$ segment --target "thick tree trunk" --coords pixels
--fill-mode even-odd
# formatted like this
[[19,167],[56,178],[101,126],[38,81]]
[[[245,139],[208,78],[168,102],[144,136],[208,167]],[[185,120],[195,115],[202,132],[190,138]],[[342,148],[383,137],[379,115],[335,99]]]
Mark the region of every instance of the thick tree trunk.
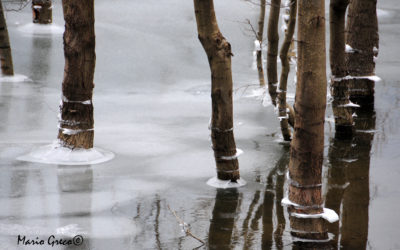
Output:
[[331,0],[330,5],[330,65],[332,74],[331,79],[331,94],[333,98],[332,106],[335,119],[335,136],[338,138],[347,138],[351,137],[354,131],[352,112],[353,107],[349,106],[349,80],[345,78],[347,74],[345,59],[345,15],[349,0]]
[[295,106],[295,130],[293,139],[291,145],[291,149],[289,167],[289,199],[300,206],[289,206],[290,218],[292,234],[298,237],[314,239],[328,239],[327,231],[325,221],[321,218],[304,219],[292,215],[293,213],[304,214],[319,214],[323,212],[323,201],[321,193],[321,179],[324,145],[324,123],[326,103],[326,68],[325,39],[325,5],[324,0],[298,0],[298,63],[297,82]]
[[0,0],[0,52],[1,70],[3,75],[14,75],[12,56],[10,43],[8,31],[4,13],[3,5],[2,4]]
[[64,42],[64,52],[65,60],[64,77],[62,87],[63,96],[60,108],[61,115],[60,126],[58,137],[63,146],[71,148],[84,148],[88,149],[93,147],[94,128],[93,111],[92,96],[94,85],[93,81],[95,65],[95,40],[94,17],[94,1],[68,0],[63,0],[63,7],[65,23]]
[[297,10],[297,0],[290,0],[290,9],[288,27],[286,31],[285,38],[281,48],[280,54],[280,58],[282,63],[282,70],[280,79],[278,99],[278,108],[279,112],[281,129],[283,137],[285,141],[291,141],[291,134],[289,126],[289,115],[287,110],[287,106],[290,106],[286,102],[287,82],[290,69],[288,53],[291,45],[295,29]]
[[32,0],[32,9],[33,19],[33,23],[45,24],[49,24],[52,23],[52,1],[50,0]]
[[268,38],[267,63],[267,68],[268,88],[271,99],[274,106],[276,106],[277,90],[278,80],[277,65],[278,47],[279,39],[278,28],[281,0],[271,0],[270,12],[268,22],[268,30],[267,34]]
[[263,66],[262,52],[262,48],[264,29],[265,14],[266,4],[266,0],[261,0],[260,3],[260,14],[258,24],[257,40],[260,43],[259,50],[256,51],[257,61],[257,66],[260,85],[262,87],[266,86],[265,85],[265,82]]
[[209,230],[209,235],[208,239],[209,249],[214,250],[225,250],[232,249],[232,234],[235,222],[235,216],[239,201],[239,194],[236,189],[218,189],[215,201],[215,204]]
[[375,67],[374,56],[376,57],[378,52],[379,44],[378,26],[376,8],[377,0],[350,0],[347,18],[347,33],[346,42],[349,47],[348,47],[346,55],[346,63],[348,74],[352,77],[350,80],[350,99],[361,106],[361,108],[373,109],[374,103],[374,88],[375,82],[365,77],[375,75]]
[[212,103],[212,117],[210,127],[213,147],[217,168],[217,175],[220,180],[230,180],[235,181],[240,178],[236,147],[233,131],[232,75],[231,68],[231,46],[221,33],[218,26],[215,14],[213,0],[194,0],[194,5],[198,31],[198,37],[207,55],[210,67],[212,87],[211,93]]

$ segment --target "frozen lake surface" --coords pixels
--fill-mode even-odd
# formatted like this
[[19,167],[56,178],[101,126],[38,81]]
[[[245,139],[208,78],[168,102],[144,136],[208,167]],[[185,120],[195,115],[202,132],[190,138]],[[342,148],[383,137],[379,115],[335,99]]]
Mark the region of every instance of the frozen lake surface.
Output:
[[[253,67],[254,39],[243,22],[247,19],[256,24],[258,16],[258,7],[239,0],[215,0],[220,29],[233,48],[234,106],[234,129],[237,146],[245,152],[239,157],[241,176],[248,184],[237,189],[216,189],[205,183],[216,174],[208,127],[211,112],[210,75],[207,59],[198,40],[192,1],[175,0],[115,1],[96,0],[96,51],[97,55],[94,98],[95,120],[95,146],[113,152],[116,158],[108,162],[94,165],[74,166],[24,162],[16,159],[38,147],[52,143],[57,137],[57,119],[64,65],[62,33],[63,21],[60,1],[54,1],[54,24],[48,29],[33,27],[29,6],[20,12],[6,12],[17,79],[0,79],[0,245],[0,249],[39,249],[38,246],[22,247],[17,245],[17,235],[47,240],[50,235],[60,238],[71,238],[78,234],[83,236],[83,244],[78,247],[57,247],[61,249],[191,249],[201,246],[200,242],[185,235],[168,206],[188,225],[192,233],[208,243],[199,249],[215,248],[220,249],[297,249],[291,236],[287,211],[280,205],[286,189],[285,179],[289,157],[289,146],[281,141],[279,123],[273,107],[260,96],[257,74]],[[330,226],[332,240],[346,249],[400,249],[399,237],[400,175],[400,113],[399,47],[400,8],[395,0],[378,1],[380,45],[376,71],[382,80],[376,84],[375,119],[359,114],[357,121],[358,135],[350,142],[334,141],[331,105],[327,109],[327,120],[325,127],[324,194],[327,206],[339,213],[339,221]],[[288,94],[293,102],[294,82],[291,73]]]

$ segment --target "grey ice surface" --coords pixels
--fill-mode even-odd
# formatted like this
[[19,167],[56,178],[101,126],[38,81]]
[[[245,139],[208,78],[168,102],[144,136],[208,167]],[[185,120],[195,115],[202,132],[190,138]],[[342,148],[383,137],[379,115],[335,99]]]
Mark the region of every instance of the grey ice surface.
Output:
[[[95,116],[95,146],[112,151],[117,156],[111,161],[103,164],[83,166],[62,166],[23,162],[15,159],[37,147],[48,144],[56,139],[58,106],[60,102],[64,63],[62,33],[47,34],[27,32],[24,28],[31,23],[31,11],[29,6],[20,12],[6,12],[16,73],[29,77],[31,81],[15,83],[0,82],[0,249],[43,249],[36,246],[17,246],[18,235],[47,240],[50,235],[66,238],[81,234],[85,240],[80,247],[57,247],[61,249],[192,249],[202,244],[192,238],[184,236],[175,218],[168,209],[168,204],[190,226],[192,233],[207,241],[219,194],[216,189],[206,185],[207,180],[216,175],[208,128],[211,110],[210,75],[207,59],[197,37],[192,1],[178,0],[124,0],[114,1],[96,0],[96,51],[97,55],[94,98]],[[215,0],[220,29],[233,48],[234,106],[234,128],[237,146],[245,152],[239,159],[241,175],[248,183],[236,192],[237,209],[233,215],[232,248],[241,249],[251,243],[250,249],[261,249],[263,238],[263,222],[256,220],[256,209],[262,209],[268,174],[288,154],[287,146],[281,144],[279,122],[272,106],[264,106],[259,98],[251,97],[252,91],[257,91],[257,73],[252,67],[253,62],[254,38],[244,22],[246,18],[256,24],[258,7],[239,0]],[[373,249],[398,249],[400,193],[398,185],[400,177],[400,127],[399,39],[400,8],[396,0],[377,1],[380,12],[380,43],[377,73],[383,80],[376,84],[376,127],[370,159],[368,246]],[[288,219],[281,238],[285,249],[293,248]],[[60,1],[54,1],[54,24],[62,28],[63,20]],[[326,122],[326,155],[334,132],[331,123]],[[289,94],[294,92],[293,74],[290,75]],[[250,213],[251,229],[244,230]],[[327,106],[327,116],[332,117],[331,107]],[[252,213],[247,212],[251,203],[255,204]],[[273,218],[273,226],[277,229],[277,221]],[[279,170],[276,176],[285,176]],[[275,207],[281,202],[276,200]]]

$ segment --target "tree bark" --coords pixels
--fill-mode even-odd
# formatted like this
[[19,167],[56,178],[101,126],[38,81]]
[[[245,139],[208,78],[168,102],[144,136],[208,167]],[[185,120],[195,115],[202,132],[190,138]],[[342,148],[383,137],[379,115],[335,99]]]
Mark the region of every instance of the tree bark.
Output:
[[257,61],[257,66],[260,85],[262,87],[264,87],[265,86],[265,82],[263,66],[262,53],[262,48],[264,29],[265,14],[266,4],[266,0],[261,0],[260,3],[260,14],[259,18],[258,25],[257,39],[260,44],[259,48],[260,49],[256,51]]
[[215,159],[217,167],[217,175],[220,180],[230,180],[235,181],[240,178],[236,147],[233,131],[232,75],[231,66],[231,46],[221,33],[218,26],[214,9],[213,0],[194,0],[195,11],[198,33],[198,37],[207,55],[211,72],[211,82],[212,88],[211,92],[212,104],[211,135]]
[[9,37],[6,20],[5,19],[4,11],[2,3],[0,1],[0,52],[1,70],[3,75],[14,75],[12,56],[10,42]]
[[280,9],[281,0],[271,0],[270,12],[268,22],[268,30],[267,34],[268,38],[267,64],[268,88],[271,99],[274,106],[276,106],[277,90],[278,80],[277,65],[278,47],[279,37],[278,28]]
[[93,111],[92,96],[94,85],[93,81],[95,65],[95,40],[94,17],[94,1],[68,0],[62,0],[65,23],[64,42],[64,52],[65,60],[64,77],[62,85],[63,98],[60,108],[61,118],[59,128],[58,138],[63,146],[71,148],[83,148],[87,149],[93,147],[94,128]]
[[330,65],[332,74],[331,79],[331,94],[333,98],[332,106],[335,119],[335,136],[338,138],[349,138],[353,135],[354,131],[352,112],[353,107],[346,106],[349,102],[349,80],[345,79],[347,73],[345,61],[345,15],[349,0],[331,0],[330,5]]
[[52,1],[50,0],[32,0],[32,9],[33,19],[33,23],[45,24],[49,24],[52,23]]
[[349,76],[353,77],[350,81],[350,99],[361,106],[361,108],[366,108],[372,110],[374,105],[374,88],[375,82],[366,78],[353,78],[356,77],[362,77],[375,75],[375,67],[374,56],[377,56],[379,45],[379,41],[378,26],[376,8],[377,0],[350,0],[347,18],[347,33],[346,42],[351,48],[346,55],[346,64]]
[[291,141],[291,132],[289,126],[289,115],[287,111],[287,106],[289,106],[286,101],[287,85],[288,76],[290,69],[288,53],[291,45],[295,29],[297,10],[297,0],[290,0],[290,11],[289,18],[288,27],[286,31],[285,38],[280,51],[280,57],[282,65],[282,69],[281,74],[279,87],[278,102],[278,107],[280,119],[281,130],[283,137],[285,141]]
[[[324,123],[326,103],[326,65],[325,42],[325,5],[324,0],[298,0],[298,65],[296,95],[295,103],[294,107],[295,111],[295,119],[294,136],[291,145],[289,168],[290,183],[289,184],[289,199],[301,206],[289,206],[289,213],[312,214],[318,214],[323,212],[323,201],[321,193],[321,179],[324,145]],[[328,236],[325,222],[322,218],[308,219],[304,219],[290,216],[292,235],[303,238],[316,239],[327,239]]]

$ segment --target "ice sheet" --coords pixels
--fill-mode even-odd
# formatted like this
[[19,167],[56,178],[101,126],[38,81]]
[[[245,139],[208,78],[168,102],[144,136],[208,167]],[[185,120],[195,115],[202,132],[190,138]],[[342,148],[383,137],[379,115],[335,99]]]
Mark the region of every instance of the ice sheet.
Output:
[[33,150],[28,154],[16,158],[21,161],[44,163],[48,164],[69,165],[81,165],[96,164],[105,162],[109,161],[114,158],[114,153],[99,148],[85,149],[70,149],[62,146],[56,141],[49,145],[42,146]]

